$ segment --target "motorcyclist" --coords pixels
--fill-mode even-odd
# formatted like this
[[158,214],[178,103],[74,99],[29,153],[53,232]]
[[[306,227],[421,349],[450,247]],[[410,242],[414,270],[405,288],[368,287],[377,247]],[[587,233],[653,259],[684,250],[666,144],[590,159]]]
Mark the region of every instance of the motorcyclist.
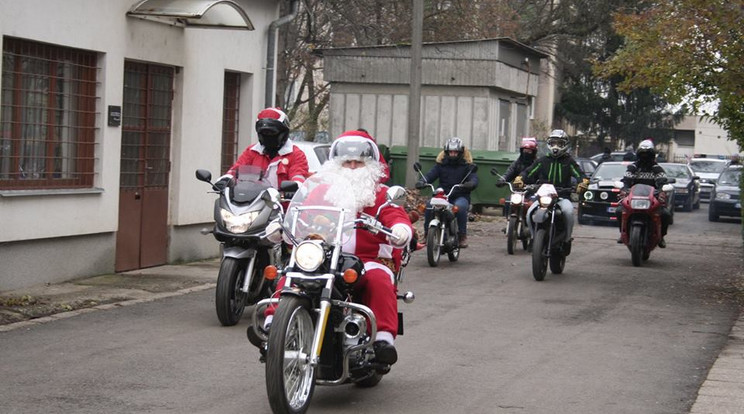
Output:
[[289,140],[289,120],[286,114],[279,108],[267,108],[258,113],[255,128],[259,142],[248,147],[226,173],[217,180],[215,187],[222,190],[231,180],[235,179],[238,168],[242,165],[252,165],[260,167],[266,172],[266,177],[273,187],[278,188],[282,182],[290,180],[302,183],[309,176],[307,159],[303,151]]
[[[425,180],[420,178],[414,186],[418,189],[424,188],[429,183],[437,181],[447,195],[454,185],[462,183],[459,187],[453,190],[448,201],[458,207],[456,215],[458,230],[459,248],[468,248],[467,235],[468,211],[470,203],[470,193],[478,186],[478,177],[472,169],[473,164],[472,155],[465,147],[461,139],[457,137],[452,137],[447,140],[442,151],[438,154],[435,165],[425,176]],[[424,222],[425,240],[428,229],[428,225],[432,218],[432,211],[431,204],[427,203]]]
[[[397,352],[393,343],[398,332],[398,318],[396,289],[393,284],[394,272],[400,264],[400,255],[394,253],[410,242],[413,232],[413,228],[408,215],[402,207],[395,205],[389,205],[377,211],[386,200],[387,187],[381,181],[385,174],[385,167],[380,161],[379,151],[374,141],[366,134],[355,131],[348,131],[343,133],[332,143],[329,154],[329,160],[323,164],[317,174],[331,174],[340,175],[354,185],[346,190],[353,194],[357,210],[377,218],[385,226],[391,229],[396,237],[390,238],[381,233],[375,234],[363,229],[357,229],[352,237],[343,246],[343,252],[352,253],[364,262],[365,270],[364,276],[355,284],[355,290],[360,296],[362,303],[369,307],[376,317],[378,332],[373,344],[376,361],[393,365],[397,360]],[[264,326],[267,331],[273,318],[274,308],[269,307],[266,312],[266,320]],[[277,291],[282,289],[285,280],[281,279],[278,284]]]
[[[513,183],[516,188],[521,188],[524,184],[543,183],[552,183],[559,192],[559,205],[566,223],[566,239],[570,246],[573,226],[573,205],[570,199],[571,188],[573,188],[572,177],[579,181],[576,190],[580,194],[587,190],[589,181],[572,156],[568,153],[569,145],[569,137],[562,129],[556,129],[551,132],[547,141],[548,149],[547,155],[541,157],[516,177]],[[534,239],[534,230],[532,220],[532,212],[538,207],[539,203],[533,203],[527,213],[527,224]]]
[[498,180],[497,184],[500,185],[514,180],[521,172],[534,163],[537,157],[537,143],[535,138],[530,137],[523,138],[519,149],[520,155],[515,161],[511,163],[501,179]]
[[[671,217],[671,213],[665,196],[661,189],[667,181],[665,171],[656,161],[656,153],[653,142],[648,138],[640,143],[636,152],[637,161],[628,165],[624,176],[622,179],[623,187],[620,192],[620,198],[624,198],[628,194],[631,187],[636,184],[647,184],[659,190],[660,200],[664,204],[661,211],[662,236],[658,244],[659,248],[666,248],[665,237]],[[622,233],[622,222],[621,224],[622,210],[620,203],[615,213]],[[618,243],[622,243],[622,239],[618,239]]]

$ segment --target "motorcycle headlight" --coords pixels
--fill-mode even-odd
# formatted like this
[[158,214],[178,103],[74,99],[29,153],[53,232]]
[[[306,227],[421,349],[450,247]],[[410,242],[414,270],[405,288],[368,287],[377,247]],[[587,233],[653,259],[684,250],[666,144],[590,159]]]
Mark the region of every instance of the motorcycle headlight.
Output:
[[728,200],[732,198],[730,194],[726,193],[716,193],[716,199],[723,200]]
[[521,204],[523,200],[523,195],[519,193],[512,193],[510,199],[511,204]]
[[630,203],[630,205],[632,209],[641,210],[649,209],[651,206],[651,201],[647,199],[632,199]]
[[546,207],[550,205],[553,199],[553,197],[551,196],[541,196],[539,199],[540,206],[542,207]]
[[253,211],[238,215],[235,215],[231,212],[225,209],[221,209],[221,215],[222,219],[228,231],[232,233],[245,233],[260,213],[260,211]]
[[585,200],[589,201],[593,199],[594,195],[592,191],[586,191],[585,193],[584,191],[584,196]]
[[295,263],[303,270],[309,272],[315,271],[323,263],[325,256],[323,248],[320,243],[313,241],[302,241],[294,250]]

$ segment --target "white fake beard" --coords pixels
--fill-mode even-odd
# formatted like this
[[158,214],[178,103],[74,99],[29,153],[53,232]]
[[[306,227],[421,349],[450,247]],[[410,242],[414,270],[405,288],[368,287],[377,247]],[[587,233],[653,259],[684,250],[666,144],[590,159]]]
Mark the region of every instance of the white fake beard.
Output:
[[379,186],[379,182],[382,178],[384,174],[384,170],[382,164],[378,162],[367,162],[365,167],[353,169],[344,167],[337,160],[330,160],[322,165],[318,173],[324,172],[337,174],[345,178],[351,184],[350,188],[346,189],[346,198],[351,193],[354,197],[356,211],[360,212],[366,207],[374,206],[376,198],[376,192]]

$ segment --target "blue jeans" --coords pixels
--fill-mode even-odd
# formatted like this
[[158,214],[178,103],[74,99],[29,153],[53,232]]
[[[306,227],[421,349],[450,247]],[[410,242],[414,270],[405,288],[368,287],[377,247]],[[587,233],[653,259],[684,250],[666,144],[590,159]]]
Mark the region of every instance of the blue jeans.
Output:
[[[468,212],[469,206],[469,202],[466,198],[461,196],[450,202],[457,206],[459,210],[456,214],[456,218],[458,226],[458,235],[466,235],[467,233]],[[428,201],[425,212],[424,228],[426,233],[428,231],[428,227],[432,217],[432,209],[430,204]]]

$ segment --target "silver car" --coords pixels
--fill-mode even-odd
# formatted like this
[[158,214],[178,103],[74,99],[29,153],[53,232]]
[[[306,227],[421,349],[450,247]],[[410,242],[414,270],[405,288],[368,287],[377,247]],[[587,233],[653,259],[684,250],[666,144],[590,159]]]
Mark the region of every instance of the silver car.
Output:
[[718,177],[728,164],[728,160],[709,158],[693,158],[687,163],[696,175],[700,177],[700,198],[704,200],[710,200],[711,193]]

